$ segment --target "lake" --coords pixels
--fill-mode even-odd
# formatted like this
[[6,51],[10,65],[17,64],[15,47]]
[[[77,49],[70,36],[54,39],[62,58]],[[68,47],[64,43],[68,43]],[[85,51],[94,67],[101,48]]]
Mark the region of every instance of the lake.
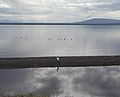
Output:
[[[120,55],[120,25],[0,25],[0,58],[15,57],[34,57],[57,56],[91,56],[112,55]],[[12,95],[33,92],[40,95],[40,97],[120,97],[120,66],[116,67],[91,67],[87,68],[77,67],[60,68],[59,72],[56,72],[56,68],[42,68],[16,69],[4,70],[0,70],[0,96],[7,95]]]
[[110,55],[119,55],[120,53],[120,42],[119,44],[120,38],[120,26],[118,25],[0,25],[0,57],[36,57],[55,56],[91,56]]

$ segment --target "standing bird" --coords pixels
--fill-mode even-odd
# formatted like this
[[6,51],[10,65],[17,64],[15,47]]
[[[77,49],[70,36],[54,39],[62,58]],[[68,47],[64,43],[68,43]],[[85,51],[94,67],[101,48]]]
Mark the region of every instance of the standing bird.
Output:
[[[59,63],[59,59],[60,60],[58,56],[56,58]],[[56,71],[58,72],[59,71],[59,67],[58,66]]]
[[56,59],[57,57],[57,61],[59,61],[59,57],[57,55]]

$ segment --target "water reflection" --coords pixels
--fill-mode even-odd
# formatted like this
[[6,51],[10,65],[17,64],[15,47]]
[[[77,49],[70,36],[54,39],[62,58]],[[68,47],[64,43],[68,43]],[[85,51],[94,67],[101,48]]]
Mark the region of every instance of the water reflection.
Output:
[[[103,55],[120,55],[120,26],[111,26],[113,25],[106,26],[102,26],[98,25],[94,26],[58,26],[27,26],[0,26],[0,57],[27,57],[36,56],[34,57],[41,56],[70,56]],[[58,73],[55,68],[50,68],[28,69],[6,70],[0,70],[0,95],[6,94],[11,95],[18,93],[35,92],[41,95],[47,95],[51,97],[57,96],[60,97],[68,96],[79,97],[93,97],[120,97],[120,75],[119,70],[120,72],[120,67],[103,67],[99,68],[61,68]]]
[[0,94],[12,95],[16,94],[23,93],[35,92],[36,94],[43,95],[47,95],[50,97],[56,97],[56,96],[60,97],[71,96],[76,97],[80,97],[80,95],[83,97],[88,97],[86,96],[93,97],[119,97],[120,95],[120,91],[119,93],[120,87],[120,75],[119,70],[120,72],[120,67],[100,67],[96,68],[90,67],[92,68],[61,68],[59,72],[56,72],[55,68],[46,68],[32,69],[28,69],[8,70],[0,70]]

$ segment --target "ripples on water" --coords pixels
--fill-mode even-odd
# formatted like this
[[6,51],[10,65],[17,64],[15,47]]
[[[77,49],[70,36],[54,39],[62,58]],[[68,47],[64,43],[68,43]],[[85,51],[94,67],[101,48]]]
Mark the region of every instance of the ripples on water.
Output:
[[4,25],[6,26],[0,26],[0,57],[27,57],[32,56],[36,57],[43,56],[81,56],[106,55],[119,55],[120,53],[120,43],[119,45],[120,37],[120,26],[110,25],[98,25],[94,26],[90,25],[91,26],[71,25],[59,25],[53,26],[47,25],[49,26],[34,25],[30,26],[20,25],[15,26],[15,25],[10,26]]

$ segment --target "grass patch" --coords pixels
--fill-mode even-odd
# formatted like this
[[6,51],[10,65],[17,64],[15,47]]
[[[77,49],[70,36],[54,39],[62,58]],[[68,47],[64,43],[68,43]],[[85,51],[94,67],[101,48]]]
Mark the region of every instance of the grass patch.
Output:
[[33,93],[29,93],[27,94],[17,94],[14,96],[0,96],[1,97],[50,97],[45,95],[40,95]]

